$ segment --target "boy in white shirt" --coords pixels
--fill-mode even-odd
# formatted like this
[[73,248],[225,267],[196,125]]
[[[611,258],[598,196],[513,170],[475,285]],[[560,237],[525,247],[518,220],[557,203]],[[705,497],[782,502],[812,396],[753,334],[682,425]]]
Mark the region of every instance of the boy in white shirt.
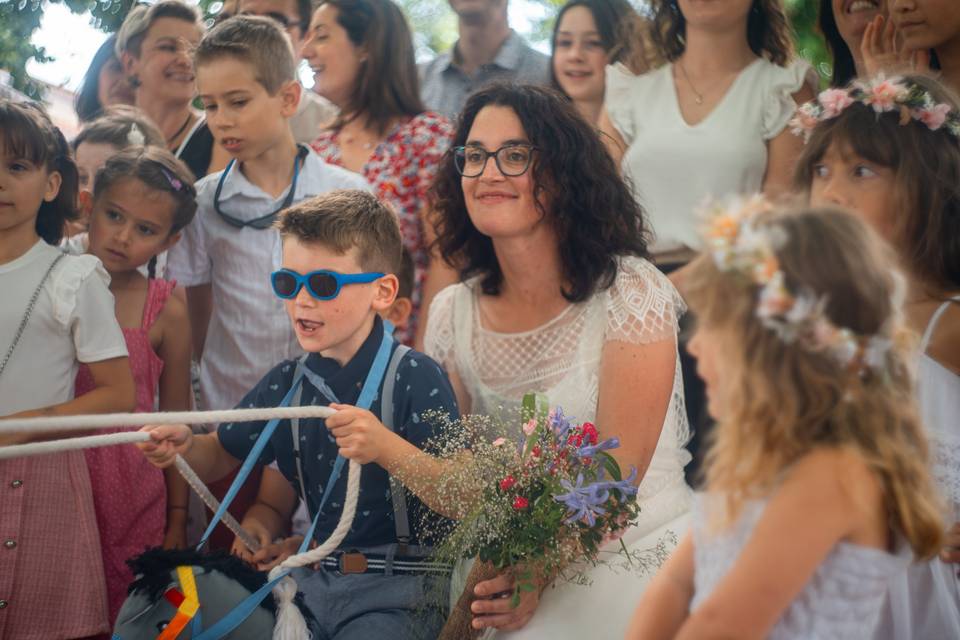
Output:
[[296,113],[302,90],[296,78],[296,60],[287,36],[272,19],[240,15],[220,23],[204,36],[193,57],[199,93],[215,143],[224,146],[234,159],[223,172],[206,176],[197,183],[197,218],[184,230],[182,240],[169,254],[167,275],[186,287],[196,354],[200,357],[200,391],[202,408],[212,410],[232,408],[275,362],[302,354],[282,304],[271,292],[270,273],[279,267],[281,256],[280,237],[272,224],[277,213],[293,204],[336,189],[370,189],[363,177],[324,162],[307,147],[297,145],[288,120]]

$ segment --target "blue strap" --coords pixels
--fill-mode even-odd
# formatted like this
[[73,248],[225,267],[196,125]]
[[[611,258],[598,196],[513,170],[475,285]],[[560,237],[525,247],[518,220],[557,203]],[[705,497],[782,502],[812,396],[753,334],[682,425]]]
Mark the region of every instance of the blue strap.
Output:
[[[269,421],[260,434],[239,470],[234,480],[216,512],[213,516],[197,547],[198,551],[202,549],[216,526],[220,521],[251,472],[265,447],[281,419],[277,418]],[[296,378],[279,406],[284,407],[288,406],[296,390],[302,382],[302,376]]]
[[285,577],[290,573],[289,569],[273,580],[269,581],[259,589],[245,599],[226,615],[209,628],[198,635],[192,635],[193,640],[219,640],[234,630],[248,618],[257,608],[264,599],[269,596],[273,588]]
[[[383,337],[379,348],[366,378],[355,406],[364,409],[369,409],[382,383],[389,361],[393,342],[391,325],[385,322]],[[338,454],[316,513],[300,547],[298,553],[304,553],[312,540],[322,511],[341,473],[347,459]]]
[[[288,569],[246,598],[222,619],[198,636],[194,635],[195,640],[218,640],[231,632],[246,620],[282,579],[291,573]],[[356,405],[364,409],[369,409],[382,383],[389,361],[393,342],[391,325],[385,323],[383,336],[380,346],[366,378]],[[298,552],[303,553],[307,550],[312,539],[319,520],[320,513],[338,479],[346,460],[339,454],[336,460],[316,514]],[[232,500],[235,493],[234,488],[238,488],[238,479],[242,485],[241,475],[248,464],[251,469],[263,447],[261,443],[263,433],[248,456],[210,526],[205,534],[201,546],[205,542],[216,522],[222,517],[228,498]],[[280,406],[287,406],[303,378],[299,375]],[[268,424],[264,431],[275,429],[277,420]],[[248,469],[243,479],[250,473]]]

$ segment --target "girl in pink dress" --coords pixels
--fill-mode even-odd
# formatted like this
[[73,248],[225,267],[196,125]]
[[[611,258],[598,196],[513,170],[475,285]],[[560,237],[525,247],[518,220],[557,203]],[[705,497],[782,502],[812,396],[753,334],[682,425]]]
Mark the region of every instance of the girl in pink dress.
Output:
[[[190,171],[165,150],[155,147],[132,147],[112,157],[97,174],[90,209],[89,252],[101,260],[111,278],[110,289],[116,301],[115,309],[129,352],[129,362],[136,386],[136,411],[189,410],[189,389],[190,334],[185,305],[179,297],[171,296],[175,283],[142,275],[137,268],[149,263],[152,276],[156,256],[178,241],[181,229],[193,219],[196,206]],[[156,545],[176,547],[185,545],[187,487],[172,468],[165,473],[151,466],[134,447],[110,447],[85,450],[100,537],[111,625],[127,595],[127,587],[134,578],[125,561]],[[75,384],[78,396],[93,388],[95,379],[88,368],[81,367]]]

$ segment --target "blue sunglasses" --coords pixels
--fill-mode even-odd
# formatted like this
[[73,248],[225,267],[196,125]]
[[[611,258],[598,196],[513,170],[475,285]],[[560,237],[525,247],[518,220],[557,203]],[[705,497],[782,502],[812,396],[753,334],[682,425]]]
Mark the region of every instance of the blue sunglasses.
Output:
[[319,300],[329,300],[337,298],[343,285],[372,283],[386,274],[379,272],[375,272],[352,274],[344,274],[327,270],[314,271],[304,275],[289,269],[282,269],[271,273],[271,281],[274,292],[278,297],[285,299],[291,299],[296,297],[303,285],[312,297]]

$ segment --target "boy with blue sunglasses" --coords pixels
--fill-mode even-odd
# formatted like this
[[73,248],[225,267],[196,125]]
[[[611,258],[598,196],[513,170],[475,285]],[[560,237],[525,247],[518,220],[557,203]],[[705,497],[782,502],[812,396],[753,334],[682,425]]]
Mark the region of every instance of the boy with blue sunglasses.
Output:
[[[275,294],[281,297],[299,342],[308,356],[278,364],[247,394],[239,407],[277,407],[298,378],[302,380],[300,403],[354,409],[381,352],[389,354],[390,365],[379,372],[378,391],[364,419],[378,420],[420,449],[439,427],[424,417],[431,413],[458,416],[455,396],[445,373],[428,357],[399,345],[391,338],[378,314],[390,308],[397,294],[402,244],[395,216],[371,195],[360,191],[339,191],[304,202],[282,213],[277,224],[283,241],[282,268],[272,278]],[[346,640],[389,637],[396,640],[435,637],[443,623],[443,612],[432,606],[449,581],[449,570],[425,560],[431,533],[442,529],[442,522],[376,464],[363,468],[357,516],[341,550],[311,569],[298,570],[293,575],[320,625],[314,637]],[[241,524],[263,545],[258,554],[244,554],[266,570],[296,550],[299,540],[272,543],[285,534],[299,495],[304,495],[311,517],[317,516],[316,541],[325,541],[338,523],[345,496],[346,473],[330,477],[340,446],[347,457],[354,444],[349,436],[337,443],[320,418],[281,422],[257,461],[262,464],[276,463],[283,479],[264,486]],[[148,427],[153,441],[139,446],[156,466],[167,467],[179,452],[207,483],[227,475],[245,459],[266,422],[222,424],[215,433],[194,435],[186,425]],[[322,496],[332,482],[327,502]]]

